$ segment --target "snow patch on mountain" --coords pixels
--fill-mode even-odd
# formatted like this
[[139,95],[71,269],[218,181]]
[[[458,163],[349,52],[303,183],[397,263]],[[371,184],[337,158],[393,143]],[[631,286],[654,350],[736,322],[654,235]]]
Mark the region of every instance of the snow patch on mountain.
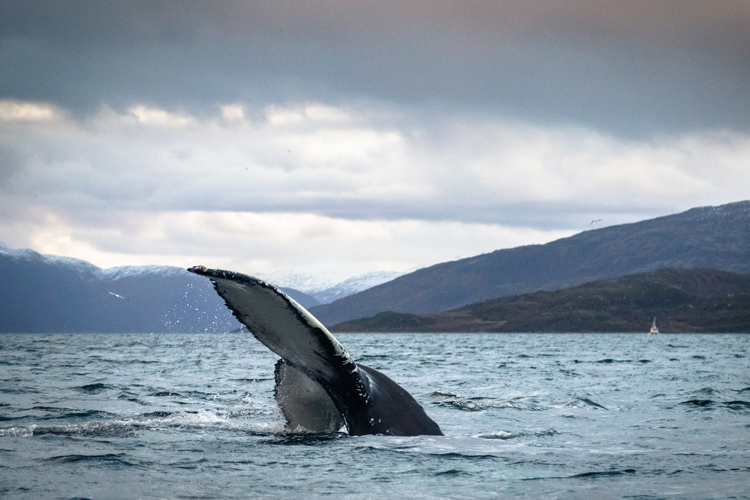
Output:
[[49,265],[69,268],[81,273],[89,275],[98,273],[102,270],[94,265],[86,261],[70,257],[59,256],[46,254],[42,254],[30,249],[16,249],[0,244],[0,255],[4,255],[18,259],[24,259],[30,261],[39,261]]
[[404,274],[403,272],[389,271],[382,271],[369,273],[353,277],[335,285],[321,290],[306,292],[324,305],[344,297],[373,287],[392,280]]
[[187,271],[183,268],[171,266],[147,265],[145,266],[128,266],[114,267],[102,271],[105,277],[116,280],[128,277],[152,275],[171,276],[182,275],[187,274]]
[[344,297],[370,288],[392,280],[407,273],[395,271],[377,271],[352,277],[340,282],[319,275],[291,273],[262,278],[277,286],[296,289],[312,297],[321,304],[327,304]]
[[340,282],[324,276],[311,274],[297,273],[288,273],[267,275],[260,274],[255,276],[275,286],[285,288],[290,288],[298,290],[308,294],[324,290],[336,285]]
[[85,274],[97,274],[102,271],[100,268],[86,261],[70,257],[59,256],[44,254],[39,255],[43,261],[48,264],[57,266],[66,267]]
[[97,278],[116,280],[128,277],[153,275],[172,276],[187,274],[186,270],[180,267],[152,265],[140,266],[125,266],[102,269],[86,261],[76,258],[46,254],[42,254],[30,249],[15,249],[0,243],[0,254],[15,258],[40,261],[46,264],[71,269],[86,275],[93,275]]
[[0,254],[12,256],[21,256],[26,255],[30,253],[36,253],[30,250],[24,250],[14,249],[7,246],[1,243],[0,244]]

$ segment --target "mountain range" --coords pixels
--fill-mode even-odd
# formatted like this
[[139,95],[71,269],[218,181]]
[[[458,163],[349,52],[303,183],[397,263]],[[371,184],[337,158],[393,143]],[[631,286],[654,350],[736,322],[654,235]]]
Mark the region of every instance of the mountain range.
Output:
[[[424,268],[368,288],[389,277],[381,273],[345,281],[337,287],[315,291],[321,300],[291,288],[282,289],[327,325],[368,317],[384,312],[425,315],[453,309],[487,300],[539,291],[559,290],[594,281],[668,268],[721,270],[742,273],[750,273],[750,201],[719,206],[696,208],[683,213],[634,223],[587,231],[543,245],[533,245],[503,250]],[[125,267],[104,270],[81,260],[40,254],[31,250],[17,250],[0,245],[0,332],[224,332],[236,329],[239,325],[213,290],[209,282],[180,268],[159,266]],[[328,304],[315,304],[350,293]]]
[[598,280],[668,268],[703,268],[745,273],[750,272],[750,200],[720,206],[695,208],[681,213],[638,222],[591,230],[542,245],[532,245],[494,251],[490,253],[427,267],[399,277],[391,281],[327,304],[311,308],[310,312],[328,326],[345,321],[368,317],[387,311],[415,314],[431,314],[486,300],[544,290],[559,290]]
[[[0,245],[0,332],[91,332],[114,333],[141,332],[227,332],[239,326],[207,280],[194,275],[181,268],[165,266],[144,266],[120,267],[103,270],[87,262],[78,259],[40,254],[31,250],[19,250]],[[282,289],[306,307],[319,303],[307,295],[292,289]]]
[[[85,261],[73,258],[42,254],[26,249],[13,249],[0,244],[0,332],[91,332],[114,333],[139,332],[223,332],[236,330],[240,325],[232,316],[206,279],[194,275],[181,268],[166,266],[131,266],[102,269]],[[279,287],[304,307],[309,308],[364,289],[382,282],[400,273],[382,272],[354,277],[332,286],[316,286],[312,281],[313,291],[308,294],[293,288]]]
[[597,281],[559,291],[540,291],[524,295],[494,299],[431,315],[417,315],[383,311],[373,317],[343,322],[331,328],[336,332],[532,332],[555,333],[576,332],[580,333],[647,332],[653,318],[659,317],[659,328],[665,333],[709,333],[750,332],[750,275],[703,269],[665,269],[656,271]]

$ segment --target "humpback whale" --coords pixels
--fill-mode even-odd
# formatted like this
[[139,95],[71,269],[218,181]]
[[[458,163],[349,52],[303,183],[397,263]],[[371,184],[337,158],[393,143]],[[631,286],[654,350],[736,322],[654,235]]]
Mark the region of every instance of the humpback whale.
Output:
[[442,435],[440,428],[408,392],[385,375],[374,369],[355,362],[348,352],[313,315],[276,287],[259,279],[238,273],[197,266],[187,269],[192,273],[209,278],[218,294],[222,297],[234,316],[262,343],[281,358],[276,365],[274,395],[290,430],[301,429],[313,432],[333,432],[345,426],[350,435],[378,434],[399,436]]

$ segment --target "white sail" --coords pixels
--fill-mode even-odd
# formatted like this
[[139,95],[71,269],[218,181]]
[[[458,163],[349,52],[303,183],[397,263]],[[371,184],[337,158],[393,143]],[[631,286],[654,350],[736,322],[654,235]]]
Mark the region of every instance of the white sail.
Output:
[[650,335],[658,335],[659,332],[657,327],[656,324],[656,317],[654,317],[654,318],[651,329],[650,330]]

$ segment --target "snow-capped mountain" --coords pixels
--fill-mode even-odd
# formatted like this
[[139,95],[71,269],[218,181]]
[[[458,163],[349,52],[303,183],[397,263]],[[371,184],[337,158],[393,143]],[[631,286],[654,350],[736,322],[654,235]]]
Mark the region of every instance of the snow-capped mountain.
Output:
[[[130,266],[102,269],[86,261],[67,257],[40,254],[32,250],[11,248],[0,244],[0,332],[226,332],[236,329],[239,324],[213,290],[209,280],[192,274],[181,268],[168,266]],[[281,289],[304,307],[311,307],[318,304],[317,300],[294,289]]]
[[311,295],[337,285],[339,280],[317,274],[302,273],[284,272],[265,275],[261,274],[257,275],[257,277],[275,286],[292,288]]
[[315,290],[306,292],[322,304],[330,303],[346,296],[354,294],[392,280],[404,274],[403,272],[387,271],[381,272],[373,272],[353,277],[337,284],[321,290]]
[[146,266],[126,266],[110,268],[101,270],[102,275],[115,280],[135,276],[158,275],[170,276],[181,275],[185,273],[185,269],[172,266],[165,266],[150,265]]
[[283,289],[290,288],[303,292],[314,299],[319,304],[327,304],[346,296],[356,293],[389,281],[406,273],[394,271],[378,271],[355,276],[343,281],[339,281],[319,275],[294,273],[289,273],[263,277],[263,279]]

